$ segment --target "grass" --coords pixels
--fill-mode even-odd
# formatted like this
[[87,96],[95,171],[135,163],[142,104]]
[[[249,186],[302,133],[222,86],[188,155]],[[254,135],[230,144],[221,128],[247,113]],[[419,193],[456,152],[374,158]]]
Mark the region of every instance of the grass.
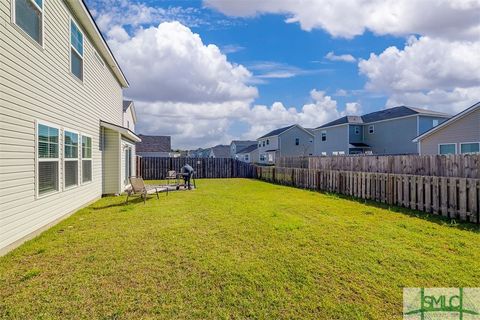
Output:
[[471,287],[480,285],[480,233],[469,225],[453,225],[441,220],[397,209],[391,210],[327,194],[322,194],[250,180],[198,180],[199,189],[191,192],[172,192],[168,197],[162,193],[160,200],[150,198],[146,205],[137,200],[124,206],[125,197],[107,197],[84,209],[0,259],[0,318],[37,319],[93,318],[108,319],[172,318],[191,319],[281,319],[294,318],[327,319],[401,319],[402,287]]

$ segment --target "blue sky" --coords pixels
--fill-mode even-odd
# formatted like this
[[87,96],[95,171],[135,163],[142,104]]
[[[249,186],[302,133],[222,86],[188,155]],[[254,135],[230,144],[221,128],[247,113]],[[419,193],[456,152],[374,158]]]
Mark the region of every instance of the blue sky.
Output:
[[[346,114],[370,112],[403,104],[455,113],[479,99],[480,78],[465,71],[479,71],[479,40],[479,6],[467,5],[458,8],[458,3],[446,1],[442,5],[426,0],[424,9],[413,1],[371,1],[368,7],[360,3],[339,1],[333,4],[323,0],[298,2],[294,0],[260,2],[249,0],[235,2],[218,0],[192,1],[135,1],[87,0],[88,5],[131,83],[131,88],[125,91],[125,96],[135,100],[139,110],[139,132],[172,135],[173,143],[182,148],[204,147],[218,143],[228,143],[230,139],[254,138],[276,127],[293,123],[314,127]],[[439,26],[437,16],[446,21]],[[422,13],[427,7],[429,14]]]

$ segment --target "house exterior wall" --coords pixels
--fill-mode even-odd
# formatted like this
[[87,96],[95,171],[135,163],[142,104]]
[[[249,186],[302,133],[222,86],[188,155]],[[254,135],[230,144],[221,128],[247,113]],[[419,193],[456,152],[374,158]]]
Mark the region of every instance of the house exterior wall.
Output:
[[457,153],[460,149],[459,143],[466,142],[480,142],[480,109],[477,110],[455,121],[433,133],[427,136],[420,141],[420,154],[438,154],[438,145],[445,143],[457,143]]
[[135,124],[131,108],[128,108],[123,114],[123,127],[127,128],[133,132],[135,132]]
[[[315,145],[314,151],[315,155],[332,155],[333,152],[343,152],[348,155],[349,149],[349,145],[348,141],[349,137],[349,128],[348,124],[347,124],[326,128],[319,128],[314,131],[315,135],[314,143]],[[326,131],[326,141],[322,141],[321,136],[322,131]]]
[[[417,125],[417,116],[412,116],[410,117],[393,119],[389,120],[365,124],[364,129],[364,142],[371,147],[372,152],[375,154],[414,154],[418,153],[418,149],[417,144],[412,142],[413,139],[418,136]],[[374,133],[370,135],[369,130],[370,125],[374,125]]]
[[121,135],[117,132],[111,129],[103,128],[103,178],[102,176],[103,183],[103,187],[102,194],[116,194],[120,192],[121,186],[121,182],[120,178],[119,173],[121,166],[121,156],[120,152],[121,144]]
[[[350,124],[349,127],[349,142],[359,143],[363,142],[364,128],[364,126],[362,125],[354,125]],[[357,130],[356,132],[356,128],[358,128]],[[357,131],[358,133],[358,134],[356,133]]]
[[[70,12],[66,4],[60,0],[44,1],[44,25],[43,48],[32,40],[18,27],[12,23],[11,14],[13,1],[0,0],[0,180],[3,188],[0,195],[0,254],[46,226],[58,220],[102,195],[102,179],[103,173],[100,119],[122,126],[122,88],[109,67],[100,63],[95,56],[95,49],[87,34],[84,32],[84,79],[82,83],[70,73]],[[63,129],[67,128],[92,137],[92,181],[88,183],[64,190],[63,185],[63,163],[60,159],[59,192],[36,197],[36,172],[37,168],[36,121],[48,122],[60,128],[59,152],[61,160],[63,155]],[[82,26],[76,21],[78,26],[83,30]]]
[[[279,135],[279,151],[278,156],[282,157],[285,156],[306,156],[313,155],[314,149],[314,136],[301,129],[297,127],[294,127],[285,131]],[[296,145],[296,141],[297,137],[299,140],[299,145]]]
[[419,130],[418,135],[420,135],[424,133],[434,127],[434,121],[436,121],[437,125],[447,120],[447,118],[442,118],[429,116],[425,116],[421,115],[423,116],[419,116],[419,120],[418,127]]
[[248,163],[258,163],[259,161],[259,155],[258,148],[248,153],[240,153],[236,154],[236,158],[241,161]]
[[[266,151],[271,150],[275,150],[279,149],[278,136],[269,136],[271,137],[267,137],[260,139],[257,140],[259,144],[258,150],[259,156],[259,163],[264,163],[262,164],[269,163]],[[262,155],[266,157],[266,160],[261,161]],[[265,146],[263,146],[263,141],[265,141]],[[267,139],[269,143],[267,146]]]

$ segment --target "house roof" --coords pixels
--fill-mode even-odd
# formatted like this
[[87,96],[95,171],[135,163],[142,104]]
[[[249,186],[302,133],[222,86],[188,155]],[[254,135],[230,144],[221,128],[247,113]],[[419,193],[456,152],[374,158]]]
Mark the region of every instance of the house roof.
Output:
[[130,106],[133,102],[134,101],[128,100],[123,100],[123,111],[125,112]]
[[420,135],[413,140],[413,142],[417,142],[422,139],[447,126],[454,122],[475,111],[480,109],[480,102],[478,102],[473,105],[459,113],[449,119],[434,127]]
[[249,153],[257,149],[258,147],[257,143],[254,144],[249,146],[245,148],[244,148],[237,152],[237,154],[244,153]]
[[276,129],[260,137],[259,139],[267,137],[274,136],[278,135],[295,126],[295,124],[289,126]]
[[139,135],[142,140],[142,142],[136,144],[136,152],[171,152],[171,136],[161,136],[143,135]]
[[341,118],[335,120],[321,126],[316,129],[334,126],[334,125],[347,124],[353,123],[354,124],[363,124],[402,117],[413,115],[426,115],[444,117],[449,117],[450,115],[444,113],[423,109],[411,107],[403,106],[399,106],[370,113],[360,116],[345,116]]
[[328,127],[337,125],[351,123],[363,123],[362,117],[360,116],[345,116],[325,124],[317,128],[317,129],[320,128]]
[[99,53],[105,61],[122,87],[127,88],[129,84],[113,54],[91,14],[83,0],[67,1],[70,9],[75,16],[77,22],[81,24],[84,30],[88,35]]
[[230,146],[226,145],[218,145],[211,148],[215,157],[218,158],[230,158]]
[[112,130],[117,132],[126,137],[132,141],[138,143],[141,141],[141,137],[137,135],[129,129],[115,124],[100,120],[100,124],[101,126]]
[[239,150],[245,148],[251,145],[257,144],[257,141],[253,140],[234,140],[230,143],[236,145],[238,151]]

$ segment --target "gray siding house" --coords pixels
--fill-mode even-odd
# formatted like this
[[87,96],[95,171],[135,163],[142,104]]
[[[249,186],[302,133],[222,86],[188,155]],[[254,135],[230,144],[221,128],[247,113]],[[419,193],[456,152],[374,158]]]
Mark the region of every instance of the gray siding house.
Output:
[[448,120],[415,138],[414,141],[419,144],[419,152],[423,155],[446,154],[455,154],[480,153],[480,101],[472,106],[461,112]]
[[259,150],[257,145],[256,143],[254,144],[249,146],[243,149],[236,153],[235,158],[241,161],[248,163],[258,163],[259,161]]
[[[117,194],[122,192],[126,185],[122,170],[124,158],[133,159],[134,149],[127,153],[122,147],[123,143],[133,144],[141,139],[123,125],[123,88],[128,87],[128,83],[105,41],[102,37],[83,1],[41,0],[0,0],[0,7],[0,116],[0,179],[2,186],[0,197],[0,255],[73,212],[106,194]],[[132,165],[132,176],[136,168]]]
[[314,135],[310,130],[306,129],[299,125],[296,124],[274,130],[257,139],[259,156],[259,163],[264,164],[274,164],[276,158],[284,156],[306,156],[313,155],[314,149]]
[[417,136],[448,119],[449,115],[433,111],[403,106],[391,108],[359,116],[345,116],[317,128],[313,130],[315,134],[315,155],[326,155],[367,154],[418,154],[418,148],[417,143],[411,141]]
[[258,144],[257,143],[257,142],[253,140],[233,140],[230,145],[230,154],[232,158],[235,158],[236,154],[240,151],[250,146]]

